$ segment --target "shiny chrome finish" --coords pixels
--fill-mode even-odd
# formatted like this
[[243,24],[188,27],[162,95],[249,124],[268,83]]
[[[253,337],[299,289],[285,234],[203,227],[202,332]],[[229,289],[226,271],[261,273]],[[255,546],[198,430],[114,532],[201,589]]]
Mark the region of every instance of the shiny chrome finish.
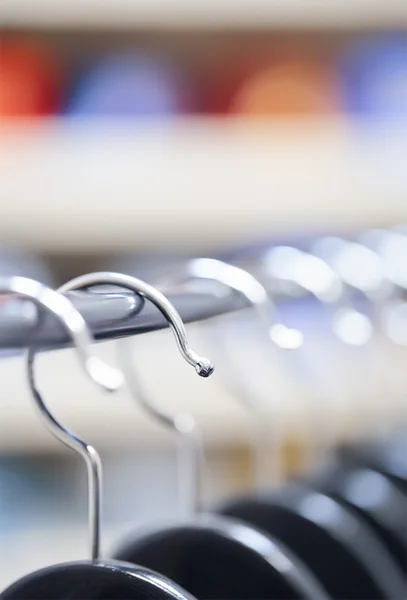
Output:
[[[119,388],[123,380],[121,373],[90,352],[89,347],[93,341],[88,329],[86,323],[81,315],[63,295],[33,280],[20,277],[0,278],[0,293],[14,293],[33,301],[36,306],[43,308],[54,315],[63,326],[72,338],[81,366],[94,383],[109,391],[113,391]],[[89,517],[91,537],[91,554],[94,559],[99,558],[100,549],[101,477],[102,479],[100,460],[98,455],[94,448],[81,440],[62,426],[54,417],[47,408],[37,387],[34,376],[34,364],[35,352],[34,348],[30,348],[27,353],[28,380],[40,417],[52,434],[66,445],[82,455],[87,465],[88,471]]]
[[[121,362],[123,371],[126,375],[126,381],[135,398],[151,416],[170,429],[180,435],[179,462],[180,491],[182,492],[183,507],[186,513],[194,512],[198,504],[199,488],[199,462],[201,458],[199,438],[193,417],[187,413],[171,414],[155,404],[139,381],[132,358],[132,347],[123,340],[120,346]],[[73,279],[62,286],[59,290],[65,292],[106,284],[119,286],[132,291],[151,301],[166,318],[172,330],[182,356],[188,363],[194,367],[198,375],[205,378],[210,376],[214,370],[214,365],[209,359],[200,356],[192,349],[181,317],[169,300],[154,287],[137,278],[119,273],[107,272],[94,272]]]

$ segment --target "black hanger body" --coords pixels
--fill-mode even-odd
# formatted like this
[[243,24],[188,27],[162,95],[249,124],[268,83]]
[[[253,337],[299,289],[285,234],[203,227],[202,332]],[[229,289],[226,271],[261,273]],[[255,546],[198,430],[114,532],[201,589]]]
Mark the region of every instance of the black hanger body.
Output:
[[399,488],[401,492],[407,496],[407,433],[396,435],[385,443],[377,444],[368,444],[350,448],[344,450],[342,455],[347,464],[353,464],[361,466],[366,466],[379,472],[388,478]]
[[388,550],[402,572],[407,573],[407,500],[397,486],[390,480],[380,473],[371,469],[354,465],[335,465],[318,473],[307,481],[313,488],[325,493],[355,511],[376,533]]
[[22,578],[10,586],[0,594],[0,600],[133,600],[194,600],[192,596],[164,577],[147,569],[109,560],[108,562],[101,560],[96,562],[85,561],[55,565],[37,571]]
[[256,498],[241,498],[223,505],[219,510],[221,514],[240,519],[250,523],[281,541],[304,561],[332,597],[341,600],[367,600],[391,598],[400,598],[400,589],[387,574],[387,565],[391,573],[393,565],[386,550],[367,526],[336,501],[323,494],[310,491],[298,484],[288,487],[278,495],[266,495]]
[[178,583],[199,599],[212,600],[251,600],[255,599],[280,600],[290,599],[327,600],[328,596],[316,580],[301,563],[284,550],[272,539],[248,525],[235,520],[212,516],[203,516],[190,523],[151,532],[125,544],[116,554],[116,558],[129,562],[138,562],[164,574]]

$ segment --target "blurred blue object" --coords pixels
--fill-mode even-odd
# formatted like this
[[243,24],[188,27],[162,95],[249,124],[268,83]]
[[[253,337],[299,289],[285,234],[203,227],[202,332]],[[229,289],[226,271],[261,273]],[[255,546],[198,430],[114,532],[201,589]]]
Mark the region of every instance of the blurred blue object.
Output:
[[72,520],[77,521],[85,517],[83,504],[78,490],[82,484],[77,475],[78,471],[76,464],[70,459],[62,459],[58,457],[0,456],[0,531],[26,530],[32,527],[50,526],[55,521],[60,522],[62,515],[69,515]]
[[71,114],[89,116],[166,116],[179,113],[189,112],[193,110],[193,95],[189,78],[185,72],[161,58],[140,54],[133,53],[111,57],[102,61],[91,70],[79,84],[73,95],[68,111]]
[[377,37],[354,44],[346,54],[344,62],[345,100],[346,107],[349,112],[359,115],[391,117],[407,116],[407,33]]
[[4,530],[17,528],[21,523],[21,506],[26,506],[31,493],[31,487],[29,478],[22,473],[18,461],[11,458],[0,458],[0,477],[1,481],[0,492],[0,530]]

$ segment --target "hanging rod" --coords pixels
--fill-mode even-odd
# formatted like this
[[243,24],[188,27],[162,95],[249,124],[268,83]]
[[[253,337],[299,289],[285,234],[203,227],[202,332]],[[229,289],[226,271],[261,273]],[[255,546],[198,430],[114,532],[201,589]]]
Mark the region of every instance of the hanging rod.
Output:
[[[150,332],[168,327],[168,322],[151,302],[145,302],[141,297],[118,288],[104,286],[95,290],[71,292],[65,294],[80,312],[86,321],[95,339],[101,341]],[[50,315],[43,313],[31,301],[12,295],[0,296],[0,348],[10,350],[23,349],[31,345],[45,350],[61,348],[71,345],[71,341],[60,324]],[[165,294],[176,308],[185,324],[206,319],[244,308],[246,306],[242,296],[228,292],[220,295],[206,290],[204,292],[194,291],[171,293]]]

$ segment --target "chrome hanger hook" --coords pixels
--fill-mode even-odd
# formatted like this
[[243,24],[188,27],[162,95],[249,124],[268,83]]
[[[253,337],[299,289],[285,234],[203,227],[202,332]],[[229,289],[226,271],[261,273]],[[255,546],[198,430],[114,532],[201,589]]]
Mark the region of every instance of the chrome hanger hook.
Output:
[[[119,388],[123,381],[122,374],[118,370],[111,367],[99,358],[91,354],[90,349],[92,338],[84,319],[68,299],[58,292],[34,280],[22,277],[0,278],[0,293],[13,293],[30,300],[37,306],[41,307],[56,317],[70,336],[81,364],[85,371],[92,381],[106,390],[113,391]],[[93,447],[84,442],[61,425],[50,412],[46,406],[36,384],[34,376],[34,360],[36,351],[31,346],[27,353],[28,380],[33,397],[41,419],[52,434],[66,445],[83,456],[87,464],[89,485],[88,494],[90,530],[91,536],[91,552],[93,560],[99,558],[100,551],[101,467],[99,456]]]
[[198,375],[202,377],[208,377],[214,372],[214,366],[210,360],[197,354],[190,345],[183,321],[177,311],[164,295],[154,287],[139,279],[125,274],[109,272],[94,272],[74,278],[60,287],[59,291],[64,292],[76,290],[97,285],[107,284],[123,287],[143,296],[149,300],[154,304],[167,320],[172,330],[180,351],[183,357],[188,363],[194,367]]
[[[281,324],[272,323],[275,310],[274,303],[264,287],[252,274],[245,270],[220,260],[207,258],[190,259],[171,279],[162,280],[162,285],[171,286],[198,280],[207,280],[220,283],[229,289],[239,293],[246,299],[249,305],[255,312],[261,327],[267,331],[269,340],[275,344],[278,348],[294,350],[300,347],[303,341],[301,332],[295,329],[291,329]],[[256,488],[263,489],[268,469],[269,459],[267,450],[270,436],[268,420],[258,404],[253,402],[245,391],[243,383],[238,381],[232,365],[228,365],[232,375],[229,379],[229,386],[233,386],[232,391],[251,412],[256,421],[255,468],[255,480]],[[274,476],[279,476],[279,462],[275,452]]]
[[188,261],[176,274],[174,278],[161,279],[159,286],[169,286],[179,283],[186,283],[193,280],[206,280],[219,282],[228,288],[241,294],[248,302],[251,307],[256,311],[259,321],[267,332],[271,340],[279,347],[283,349],[298,349],[302,344],[302,335],[300,331],[286,327],[282,324],[273,322],[273,316],[275,312],[275,306],[265,287],[249,272],[241,268],[220,260],[209,258],[199,258]]
[[[183,412],[172,414],[158,406],[151,400],[141,384],[131,357],[131,348],[123,339],[119,347],[121,356],[121,364],[129,389],[137,400],[150,415],[164,425],[177,433],[183,443],[180,448],[180,460],[183,466],[179,470],[179,476],[187,478],[180,487],[184,494],[184,503],[186,512],[195,512],[198,501],[198,479],[200,455],[200,445],[194,419],[190,414]],[[149,300],[154,304],[167,320],[172,330],[181,354],[186,361],[194,367],[198,375],[205,378],[210,376],[214,370],[213,363],[208,359],[197,354],[190,345],[184,324],[178,312],[168,299],[154,287],[137,278],[124,274],[109,272],[96,272],[77,277],[64,284],[61,289],[65,292],[107,284],[123,287]]]
[[116,391],[123,384],[123,377],[119,370],[111,367],[98,357],[92,354],[89,349],[94,341],[82,316],[74,307],[69,300],[56,291],[30,278],[13,276],[0,278],[0,293],[14,293],[31,300],[38,306],[42,307],[53,314],[61,323],[74,342],[77,355],[80,361],[80,365],[84,368],[86,375],[90,377],[94,383],[109,391]]

